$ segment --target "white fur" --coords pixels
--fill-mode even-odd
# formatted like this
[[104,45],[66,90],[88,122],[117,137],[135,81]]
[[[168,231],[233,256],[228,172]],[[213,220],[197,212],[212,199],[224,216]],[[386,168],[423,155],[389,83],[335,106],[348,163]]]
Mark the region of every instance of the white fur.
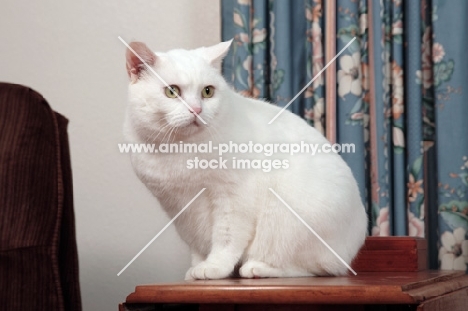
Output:
[[[219,158],[217,154],[136,154],[132,155],[132,163],[137,175],[158,200],[169,216],[173,217],[203,188],[207,189],[175,222],[178,233],[190,247],[192,254],[192,266],[187,272],[186,279],[216,279],[231,276],[237,264],[241,266],[239,272],[242,277],[277,277],[346,275],[347,269],[267,188],[274,189],[349,265],[363,243],[366,235],[367,219],[352,172],[340,156],[332,153],[314,155],[274,155],[270,158],[260,154],[249,155],[241,154],[224,155],[224,158],[288,159],[290,164],[288,169],[275,169],[267,173],[257,169],[244,170],[186,169],[186,161],[197,156],[201,159]],[[219,63],[229,46],[229,42],[191,51],[173,50],[166,53],[157,53],[153,69],[170,85],[177,85],[181,90],[181,96],[191,107],[202,106],[200,116],[209,124],[203,125],[179,99],[172,99],[165,96],[163,83],[150,72],[141,69],[139,78],[129,85],[129,101],[125,124],[125,133],[128,141],[134,143],[166,143],[170,142],[201,143],[211,140],[214,145],[231,141],[239,143],[252,141],[258,143],[297,143],[301,141],[323,144],[328,142],[320,133],[297,116],[285,110],[270,126],[266,124],[278,113],[279,108],[263,101],[243,97],[229,87],[219,72]],[[215,87],[214,97],[207,99],[201,97],[201,90],[209,84]]]

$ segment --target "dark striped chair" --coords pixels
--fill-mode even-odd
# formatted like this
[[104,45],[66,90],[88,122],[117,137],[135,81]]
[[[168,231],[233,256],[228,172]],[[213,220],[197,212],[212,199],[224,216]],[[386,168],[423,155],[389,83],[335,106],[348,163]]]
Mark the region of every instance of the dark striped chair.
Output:
[[44,98],[38,93],[24,86],[0,83],[0,310],[81,310],[81,303],[78,273],[78,263],[76,243],[73,204],[72,181],[67,130],[68,119],[52,110]]

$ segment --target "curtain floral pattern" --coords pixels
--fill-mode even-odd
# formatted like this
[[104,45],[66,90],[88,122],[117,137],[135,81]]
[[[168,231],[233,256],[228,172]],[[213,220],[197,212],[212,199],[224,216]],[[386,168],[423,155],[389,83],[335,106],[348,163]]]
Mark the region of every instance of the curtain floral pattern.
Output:
[[[267,0],[238,0],[234,1],[222,1],[223,17],[223,40],[234,38],[234,43],[224,63],[224,74],[237,90],[247,96],[263,98],[279,106],[284,106],[314,77],[324,68],[326,51],[332,39],[338,52],[355,37],[357,38],[336,61],[334,75],[337,83],[330,88],[336,101],[334,112],[327,115],[326,82],[324,75],[318,76],[311,86],[287,108],[304,118],[309,124],[325,134],[327,121],[336,124],[336,140],[340,143],[355,143],[356,153],[342,155],[352,169],[360,187],[361,195],[370,219],[369,234],[376,236],[401,235],[425,237],[429,240],[430,268],[466,270],[468,262],[468,121],[468,105],[463,100],[468,88],[468,36],[464,33],[468,26],[468,2],[440,0],[403,1],[399,0],[315,0],[289,1]],[[325,20],[326,10],[334,9],[333,27],[328,27]]]

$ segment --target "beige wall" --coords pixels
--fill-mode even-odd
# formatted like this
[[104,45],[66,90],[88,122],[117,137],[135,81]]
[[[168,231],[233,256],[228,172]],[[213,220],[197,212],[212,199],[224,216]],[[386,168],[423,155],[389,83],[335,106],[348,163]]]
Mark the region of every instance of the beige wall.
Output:
[[190,48],[217,43],[220,39],[219,0],[129,1],[33,1],[3,0],[1,5],[0,32],[0,81],[24,84],[42,93],[54,109],[70,119],[69,132],[74,180],[74,191],[82,296],[84,310],[116,310],[118,302],[124,300],[137,284],[181,280],[189,264],[189,251],[171,227],[150,246],[120,277],[116,275],[139,250],[169,221],[154,199],[134,175],[128,155],[119,154],[117,144],[123,141],[122,125],[126,101],[127,79],[124,58],[125,48],[116,36],[120,36],[128,41],[135,40],[144,41],[153,49],[162,51],[173,48]]

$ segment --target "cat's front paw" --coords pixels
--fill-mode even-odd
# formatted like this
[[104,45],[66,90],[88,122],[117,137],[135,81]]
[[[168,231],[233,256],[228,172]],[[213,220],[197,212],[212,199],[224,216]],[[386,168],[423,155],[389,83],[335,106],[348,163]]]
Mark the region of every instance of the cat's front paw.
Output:
[[185,275],[185,279],[183,280],[188,281],[192,281],[195,279],[192,277],[192,273],[193,267],[192,267],[188,269]]
[[[204,261],[194,267],[190,268],[187,272],[194,279],[219,279],[228,277],[233,271],[233,267],[226,265],[215,263]],[[186,279],[187,281],[187,274]]]
[[271,267],[265,263],[256,261],[248,261],[247,263],[243,264],[239,271],[240,276],[244,278],[261,278],[278,277],[282,276],[280,274],[281,270],[277,269]]

